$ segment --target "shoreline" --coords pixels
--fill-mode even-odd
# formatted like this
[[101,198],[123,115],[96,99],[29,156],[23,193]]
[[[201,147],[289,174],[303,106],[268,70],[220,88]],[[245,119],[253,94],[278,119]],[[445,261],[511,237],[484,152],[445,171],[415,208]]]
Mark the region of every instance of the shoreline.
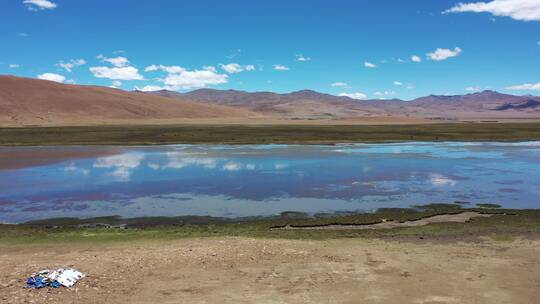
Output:
[[[412,236],[435,239],[450,237],[476,239],[491,235],[509,235],[514,237],[529,235],[540,239],[540,209],[530,209],[466,208],[456,204],[432,204],[408,208],[395,208],[381,209],[373,213],[359,213],[310,216],[299,212],[287,212],[271,217],[259,217],[232,219],[195,216],[124,218],[114,216],[84,219],[70,218],[58,218],[15,224],[0,224],[0,245],[69,242],[89,242],[94,243],[154,239],[195,238],[217,236],[223,237],[238,236],[259,238],[296,239],[323,239],[358,238],[363,239],[408,238]],[[320,227],[340,227],[337,229],[320,229]],[[356,229],[363,226],[375,229]],[[299,229],[287,229],[287,227],[299,227]]]

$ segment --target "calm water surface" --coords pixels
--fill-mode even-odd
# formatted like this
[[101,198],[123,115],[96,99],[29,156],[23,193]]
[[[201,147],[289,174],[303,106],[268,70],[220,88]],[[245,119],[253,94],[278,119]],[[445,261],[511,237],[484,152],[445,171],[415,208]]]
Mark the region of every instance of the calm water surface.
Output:
[[263,145],[230,146],[226,145],[184,145],[149,147],[56,147],[0,148],[0,222],[12,223],[54,217],[92,217],[110,215],[118,215],[126,217],[196,215],[235,217],[278,214],[283,211],[300,211],[310,213],[352,211],[371,211],[383,207],[407,207],[420,204],[461,201],[475,203],[495,203],[512,208],[540,208],[540,142],[506,143],[443,143],[409,142],[390,144],[358,144],[331,146]]

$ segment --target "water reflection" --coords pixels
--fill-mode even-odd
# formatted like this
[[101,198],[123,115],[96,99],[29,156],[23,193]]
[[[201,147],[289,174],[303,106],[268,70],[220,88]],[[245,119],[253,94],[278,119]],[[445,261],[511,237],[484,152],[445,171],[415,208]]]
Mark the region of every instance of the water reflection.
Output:
[[[86,151],[84,147],[31,148],[0,148],[0,155],[10,155],[1,162],[5,167],[0,167],[0,222],[18,222],[35,219],[62,216],[87,217],[109,215],[133,216],[178,215],[244,216],[277,214],[282,211],[325,212],[369,210],[384,207],[405,207],[418,204],[438,202],[469,201],[477,203],[495,203],[514,208],[536,208],[540,198],[540,144],[536,142],[512,143],[417,143],[363,144],[329,146],[248,145],[244,146],[210,145],[189,145],[146,147],[93,147]],[[33,155],[32,161],[26,161],[17,155]],[[36,160],[41,155],[47,155],[47,162]],[[16,153],[22,149],[26,153]],[[18,166],[10,165],[10,160]]]
[[133,153],[129,152],[123,154],[105,157],[99,158],[94,162],[93,167],[96,168],[104,168],[111,169],[112,167],[112,172],[109,174],[121,180],[128,181],[133,170],[139,167],[141,163],[144,158],[144,154],[136,152]]

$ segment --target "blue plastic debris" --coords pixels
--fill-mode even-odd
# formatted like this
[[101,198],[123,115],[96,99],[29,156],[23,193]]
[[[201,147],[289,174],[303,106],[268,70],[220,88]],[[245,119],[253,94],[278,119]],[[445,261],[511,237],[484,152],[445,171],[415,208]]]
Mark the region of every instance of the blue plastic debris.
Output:
[[25,288],[34,288],[36,289],[49,287],[54,288],[58,288],[62,286],[69,287],[73,286],[77,281],[86,275],[74,269],[64,269],[60,268],[51,272],[50,270],[43,270],[37,273],[33,273],[30,277],[27,278]]
[[27,282],[26,280],[27,286],[25,287],[33,287],[35,283],[35,281],[34,277],[31,277],[27,278]]
[[56,281],[51,282],[50,285],[52,288],[58,288],[63,285],[59,284],[61,283],[59,282],[55,280]]
[[36,280],[35,284],[35,288],[43,288],[47,286],[46,281],[45,283],[44,278],[40,277],[37,277]]
[[26,282],[27,284],[26,288],[34,288],[38,289],[39,288],[43,288],[47,286],[47,283],[46,285],[47,280],[44,280],[44,277],[43,277],[38,274],[39,275],[34,275],[28,278]]
[[37,289],[47,287],[48,283],[49,283],[47,278],[39,274],[33,274],[31,277],[27,278],[26,284],[27,282],[27,284],[26,288],[35,288]]

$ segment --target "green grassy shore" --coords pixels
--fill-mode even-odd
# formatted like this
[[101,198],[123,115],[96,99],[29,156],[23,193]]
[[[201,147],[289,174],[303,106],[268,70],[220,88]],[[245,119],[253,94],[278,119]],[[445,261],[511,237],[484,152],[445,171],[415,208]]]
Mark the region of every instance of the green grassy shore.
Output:
[[92,126],[0,128],[0,145],[6,146],[25,145],[146,145],[192,143],[259,144],[274,143],[307,144],[328,144],[344,142],[376,142],[399,141],[517,141],[540,140],[540,123],[453,123],[451,124],[407,125],[265,125],[258,126],[248,125],[157,125],[135,126]]
[[[33,244],[63,242],[97,242],[143,240],[162,240],[191,237],[235,236],[271,238],[306,239],[351,238],[386,238],[462,240],[476,240],[482,237],[489,237],[502,240],[523,236],[536,238],[540,236],[540,210],[518,210],[475,208],[464,208],[460,205],[452,204],[434,204],[411,209],[383,209],[373,213],[341,215],[318,215],[309,217],[301,213],[289,212],[270,218],[229,219],[201,217],[167,217],[124,219],[116,217],[107,217],[81,220],[69,218],[53,219],[16,225],[0,225],[0,245],[19,244]],[[288,225],[301,226],[316,226],[332,224],[353,224],[357,225],[378,223],[384,219],[402,221],[415,220],[435,215],[458,213],[471,210],[494,215],[490,217],[476,218],[464,223],[440,223],[414,227],[374,230],[276,230],[272,228]]]

